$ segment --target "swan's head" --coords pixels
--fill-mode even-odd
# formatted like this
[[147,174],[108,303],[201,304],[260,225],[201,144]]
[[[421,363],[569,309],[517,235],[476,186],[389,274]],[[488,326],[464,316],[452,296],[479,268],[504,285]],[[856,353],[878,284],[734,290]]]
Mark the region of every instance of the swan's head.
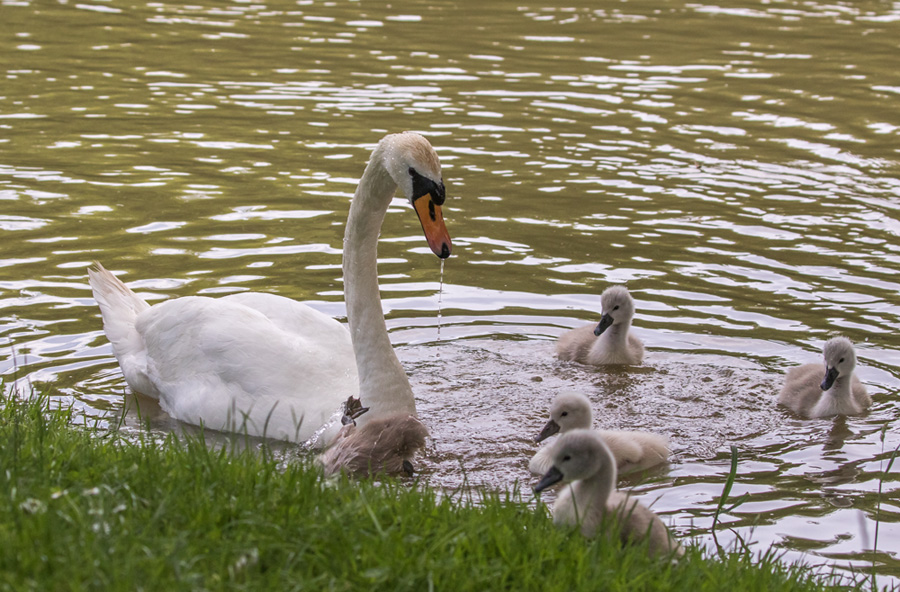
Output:
[[611,286],[604,291],[601,296],[602,316],[600,322],[593,332],[597,336],[601,335],[606,329],[615,324],[626,323],[631,321],[634,316],[635,310],[634,302],[627,288],[623,286]]
[[835,337],[826,342],[823,349],[826,371],[825,376],[820,386],[823,391],[829,390],[833,385],[836,379],[842,376],[850,376],[855,368],[856,362],[856,355],[851,341],[845,337]]
[[383,165],[391,177],[413,206],[418,216],[430,248],[441,259],[449,257],[452,249],[451,240],[443,220],[441,207],[445,200],[445,188],[443,184],[439,159],[431,144],[421,135],[411,132],[405,132],[386,136],[380,143],[383,155]]
[[533,488],[536,494],[561,481],[566,483],[590,478],[596,475],[602,470],[608,472],[610,483],[615,483],[616,475],[616,466],[612,454],[600,435],[596,431],[584,429],[578,429],[566,433],[560,436],[559,440],[553,444],[551,451],[552,467]]
[[566,391],[557,395],[551,403],[550,412],[550,418],[534,441],[540,442],[559,432],[565,433],[571,430],[589,428],[592,422],[592,414],[590,402],[586,396],[578,392]]

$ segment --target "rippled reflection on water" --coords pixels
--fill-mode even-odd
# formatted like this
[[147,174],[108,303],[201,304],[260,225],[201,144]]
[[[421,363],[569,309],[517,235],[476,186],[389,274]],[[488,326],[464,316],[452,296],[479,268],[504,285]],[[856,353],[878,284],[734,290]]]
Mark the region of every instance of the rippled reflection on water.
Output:
[[[0,229],[5,237],[0,263],[0,334],[12,347],[0,356],[1,375],[44,384],[92,417],[107,420],[122,413],[125,390],[86,283],[86,265],[100,259],[150,300],[260,289],[307,301],[330,314],[342,316],[341,235],[350,196],[372,145],[388,130],[417,129],[429,136],[441,156],[448,188],[446,214],[456,250],[445,267],[441,340],[436,331],[438,268],[401,199],[388,213],[380,248],[380,272],[388,324],[435,438],[421,475],[436,486],[527,483],[526,461],[550,399],[561,388],[578,388],[592,396],[601,426],[645,428],[670,434],[676,454],[669,469],[624,482],[670,520],[678,534],[710,540],[711,515],[728,471],[732,444],[742,459],[734,495],[749,493],[749,501],[723,517],[742,537],[845,567],[870,565],[876,518],[879,522],[877,569],[884,583],[900,579],[896,469],[883,473],[897,439],[900,230],[896,108],[900,85],[894,62],[900,17],[896,4],[880,2],[752,2],[739,7],[677,2],[571,2],[566,6],[408,2],[401,7],[299,2],[212,4],[61,3],[43,6],[0,0],[0,72]],[[817,359],[822,340],[837,331],[859,343],[860,373],[876,397],[872,412],[860,418],[802,421],[771,405],[785,367]],[[590,369],[552,359],[552,338],[595,316],[604,286],[627,282],[639,305],[636,324],[650,349],[646,365],[626,371]],[[180,426],[144,405],[160,432]]]

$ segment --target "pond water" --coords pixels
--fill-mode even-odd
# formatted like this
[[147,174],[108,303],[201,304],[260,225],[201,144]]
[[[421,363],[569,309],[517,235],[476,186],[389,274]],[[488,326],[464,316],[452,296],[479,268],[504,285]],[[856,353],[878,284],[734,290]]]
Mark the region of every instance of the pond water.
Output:
[[[378,252],[387,325],[435,441],[418,469],[437,488],[473,484],[502,490],[531,482],[526,465],[552,396],[561,389],[580,389],[593,399],[599,427],[648,429],[670,435],[675,453],[671,466],[621,483],[658,511],[677,534],[713,547],[712,518],[736,446],[740,463],[733,495],[749,494],[746,503],[723,515],[717,539],[726,546],[739,537],[761,551],[774,544],[788,559],[877,573],[879,585],[900,585],[900,462],[886,473],[898,436],[900,345],[900,148],[900,3],[880,1],[625,2],[600,0],[548,3],[413,1],[383,7],[361,2],[39,2],[0,0],[0,227],[4,234],[0,266],[0,374],[40,386],[95,420],[115,421],[130,400],[87,285],[86,266],[98,259],[153,303],[183,295],[262,290],[309,302],[327,313],[342,317],[341,240],[350,197],[373,146],[385,133],[409,129],[426,134],[440,154],[448,195],[445,212],[455,251],[444,267],[441,317],[437,316],[441,272],[410,210],[398,199],[387,215]],[[843,419],[801,420],[773,404],[786,367],[819,359],[823,340],[839,332],[857,343],[858,372],[876,401],[867,415]],[[625,282],[637,300],[636,329],[649,349],[643,366],[603,370],[554,360],[553,340],[565,330],[597,319],[602,289]],[[176,422],[146,411],[158,431],[178,428]]]

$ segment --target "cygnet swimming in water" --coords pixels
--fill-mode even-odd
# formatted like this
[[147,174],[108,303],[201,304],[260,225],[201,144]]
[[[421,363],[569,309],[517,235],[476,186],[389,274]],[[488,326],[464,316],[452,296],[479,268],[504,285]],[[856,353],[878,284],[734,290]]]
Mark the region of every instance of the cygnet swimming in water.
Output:
[[871,405],[872,400],[865,387],[855,374],[856,356],[852,342],[844,337],[835,337],[825,343],[823,350],[825,365],[813,363],[792,368],[786,373],[784,385],[778,397],[778,403],[807,418],[818,418],[839,415],[857,415],[862,413]]
[[383,474],[393,475],[402,473],[411,476],[414,470],[411,462],[417,451],[425,447],[428,430],[415,415],[399,413],[374,419],[360,426],[354,421],[367,411],[356,398],[352,397],[345,404],[345,411],[342,420],[343,426],[338,433],[332,446],[319,456],[318,461],[327,477],[341,471],[351,475],[361,477]]
[[683,555],[683,549],[670,535],[666,527],[657,515],[633,498],[615,490],[616,476],[616,465],[612,455],[602,436],[595,431],[580,429],[564,433],[552,447],[552,466],[533,489],[536,494],[559,482],[567,483],[558,494],[552,508],[553,522],[558,525],[577,526],[585,537],[604,535],[608,537],[615,531],[625,543],[648,540],[648,551],[654,556],[670,554]]
[[634,302],[628,290],[623,286],[611,286],[604,291],[601,296],[602,315],[599,324],[580,327],[566,332],[558,340],[556,349],[559,359],[573,361],[591,365],[626,364],[636,365],[642,362],[644,354],[644,344],[630,330],[635,311]]
[[[616,462],[617,468],[620,474],[646,469],[665,462],[670,454],[667,437],[654,433],[639,431],[596,430],[602,435]],[[540,442],[557,433],[564,433],[576,429],[587,429],[592,427],[592,413],[590,401],[586,396],[578,392],[564,391],[557,395],[551,403],[550,418],[534,441]],[[533,473],[542,475],[552,466],[551,456],[552,446],[545,446],[536,453],[529,462],[529,470]]]

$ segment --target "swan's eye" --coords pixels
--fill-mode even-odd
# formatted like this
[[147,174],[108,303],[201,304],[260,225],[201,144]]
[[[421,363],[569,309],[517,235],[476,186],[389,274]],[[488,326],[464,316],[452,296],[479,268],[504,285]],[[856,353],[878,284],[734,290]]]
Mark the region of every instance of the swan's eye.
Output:
[[434,205],[439,206],[444,204],[446,194],[442,180],[434,181],[422,175],[413,167],[409,167],[408,172],[412,181],[412,188],[413,192],[410,198],[413,201],[427,194],[430,198]]
[[619,305],[616,305],[613,309],[613,310],[617,310],[619,309]]
[[569,455],[565,455],[562,459],[563,463],[564,462],[571,460],[571,456]]
[[838,363],[839,363],[839,364],[844,362],[844,358],[841,358]]
[[568,413],[569,412],[565,411],[561,413],[561,416],[564,417],[568,415]]

